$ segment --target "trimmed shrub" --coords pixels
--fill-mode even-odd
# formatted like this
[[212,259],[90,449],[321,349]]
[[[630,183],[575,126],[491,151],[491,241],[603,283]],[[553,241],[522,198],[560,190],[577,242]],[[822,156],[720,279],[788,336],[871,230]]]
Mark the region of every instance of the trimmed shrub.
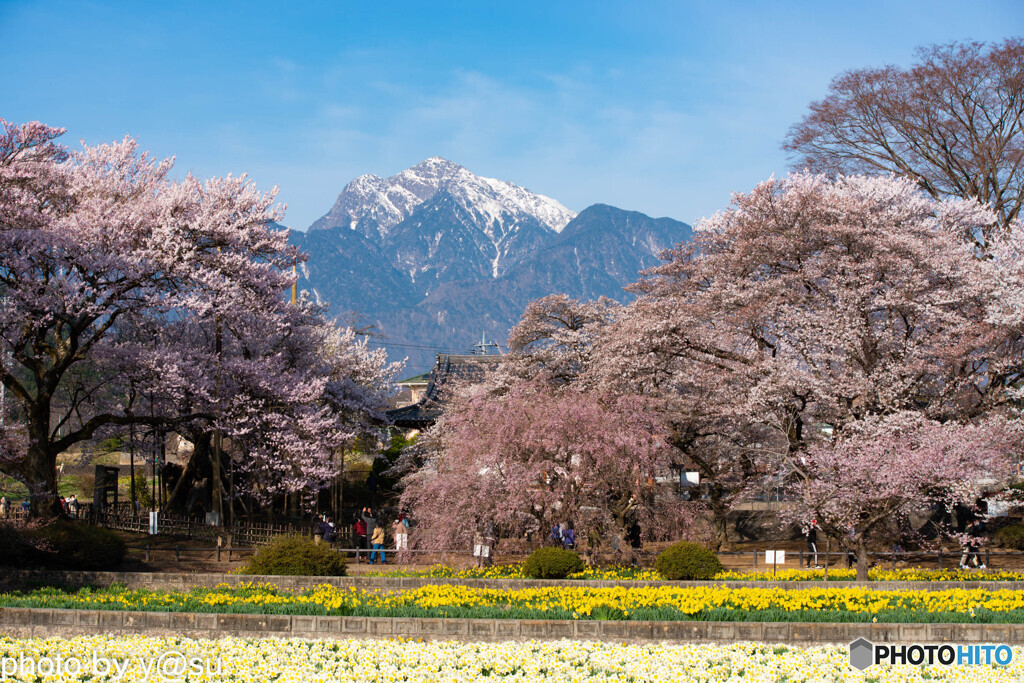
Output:
[[314,542],[313,538],[297,535],[279,537],[259,548],[243,569],[244,574],[270,575],[343,576],[348,572],[345,557],[338,553],[328,544]]
[[551,547],[545,547],[536,550],[528,557],[524,565],[524,575],[536,579],[563,579],[571,574],[583,571],[586,566],[577,553],[559,548]]
[[35,547],[30,554],[35,563],[67,569],[100,571],[117,567],[123,560],[126,550],[124,540],[114,531],[80,522],[73,522],[66,520],[56,520],[48,525],[30,529],[24,533],[27,542]]
[[666,580],[709,580],[723,570],[723,566],[713,552],[696,543],[686,542],[680,542],[671,546],[658,555],[655,564],[655,568]]
[[1024,524],[1012,524],[1001,528],[995,532],[993,539],[998,546],[1005,548],[1010,548],[1018,550],[1024,550]]

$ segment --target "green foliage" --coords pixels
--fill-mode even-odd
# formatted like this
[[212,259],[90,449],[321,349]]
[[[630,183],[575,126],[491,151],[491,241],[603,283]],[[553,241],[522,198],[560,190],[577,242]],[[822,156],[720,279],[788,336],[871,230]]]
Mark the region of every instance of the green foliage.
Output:
[[332,549],[329,544],[317,543],[310,537],[295,535],[278,537],[268,544],[260,547],[244,568],[243,573],[261,575],[342,576],[346,575],[347,569],[344,557]]
[[20,482],[11,477],[0,474],[0,494],[8,498],[8,501],[13,503],[14,500],[19,500],[27,496],[27,488]]
[[710,580],[723,570],[723,566],[713,552],[696,543],[682,542],[673,545],[658,555],[655,564],[655,568],[666,580]]
[[[152,510],[153,506],[153,498],[151,488],[145,477],[136,471],[135,484],[135,490],[136,498],[142,511]],[[131,477],[126,478],[121,477],[127,481],[127,487],[129,490],[128,500],[131,500],[130,490],[131,488]]]
[[388,448],[382,451],[381,454],[387,461],[394,462],[404,449],[416,443],[417,437],[418,436],[414,435],[407,437],[399,430],[394,430],[391,436],[391,440]]
[[100,453],[109,453],[117,451],[121,451],[124,447],[126,440],[124,434],[117,434],[99,442],[96,447],[96,451]]
[[577,553],[559,548],[551,547],[544,547],[533,552],[527,559],[523,567],[523,573],[528,577],[536,579],[563,579],[572,574],[583,571],[586,566]]
[[385,472],[393,467],[404,450],[416,443],[416,436],[407,437],[399,430],[393,430],[388,447],[380,452],[378,457],[374,458],[371,468],[371,476],[375,478],[378,489],[393,491],[398,478],[385,476]]
[[126,549],[123,539],[113,531],[83,523],[64,520],[57,520],[45,526],[29,529],[24,534],[27,541],[35,547],[30,554],[30,563],[75,570],[106,570],[118,566],[124,558]]
[[1024,550],[1024,524],[1012,524],[1001,528],[994,534],[993,538],[995,542],[999,547],[1016,549],[1017,550]]

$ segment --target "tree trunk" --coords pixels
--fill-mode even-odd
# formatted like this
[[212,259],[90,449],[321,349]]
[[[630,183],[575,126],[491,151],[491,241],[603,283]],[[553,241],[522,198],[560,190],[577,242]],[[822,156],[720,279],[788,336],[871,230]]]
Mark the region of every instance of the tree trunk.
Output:
[[[194,487],[196,480],[199,479],[200,469],[203,459],[209,460],[209,436],[201,433],[197,438],[193,433],[193,452],[178,481],[169,494],[162,509],[166,513],[181,502],[182,498],[187,495],[188,490]],[[183,513],[188,514],[189,510],[185,509]]]
[[869,565],[869,560],[867,552],[867,547],[863,539],[857,541],[856,556],[857,560],[856,577],[856,581],[868,581]]
[[25,458],[22,468],[29,493],[32,516],[45,518],[62,516],[63,512],[58,500],[56,469],[56,458],[50,446],[50,401],[44,396],[40,396],[29,413],[27,422],[28,442]]
[[721,550],[723,546],[728,545],[728,516],[729,510],[724,502],[722,493],[722,487],[718,485],[713,485],[710,489],[710,497],[709,506],[712,516],[712,535],[710,543],[712,551],[717,552]]
[[225,522],[223,506],[223,489],[221,471],[221,462],[222,436],[219,430],[213,434],[213,446],[211,450],[211,466],[212,470],[211,487],[211,507],[217,518],[218,526],[223,526]]
[[25,478],[28,485],[32,516],[45,518],[61,516],[62,510],[58,500],[55,459],[49,455],[48,444],[31,443],[28,448],[24,468],[26,474]]

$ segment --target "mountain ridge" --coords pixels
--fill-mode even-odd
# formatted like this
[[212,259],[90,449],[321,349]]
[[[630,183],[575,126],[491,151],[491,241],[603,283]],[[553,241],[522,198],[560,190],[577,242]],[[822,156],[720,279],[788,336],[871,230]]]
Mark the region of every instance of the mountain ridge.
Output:
[[576,214],[552,199],[507,182],[482,177],[438,156],[388,178],[365,175],[348,182],[329,211],[304,233],[293,233],[292,241],[310,254],[300,285],[330,304],[332,314],[349,318],[354,311],[378,328],[409,359],[409,371],[429,369],[434,355],[419,345],[454,353],[478,340],[482,333],[503,343],[529,301],[555,292],[585,300],[605,296],[624,302],[632,297],[622,288],[638,278],[639,271],[657,264],[660,252],[690,237],[690,225],[668,218],[656,218],[604,204],[594,204]]

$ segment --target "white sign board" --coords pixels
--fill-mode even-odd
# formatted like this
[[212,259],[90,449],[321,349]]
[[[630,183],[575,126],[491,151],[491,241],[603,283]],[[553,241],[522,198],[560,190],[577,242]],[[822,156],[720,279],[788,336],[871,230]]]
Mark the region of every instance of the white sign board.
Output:
[[775,564],[785,564],[785,550],[779,550],[773,551],[768,549],[765,553],[765,562],[770,565]]
[[150,535],[158,535],[158,511],[150,511],[149,516],[149,531]]

